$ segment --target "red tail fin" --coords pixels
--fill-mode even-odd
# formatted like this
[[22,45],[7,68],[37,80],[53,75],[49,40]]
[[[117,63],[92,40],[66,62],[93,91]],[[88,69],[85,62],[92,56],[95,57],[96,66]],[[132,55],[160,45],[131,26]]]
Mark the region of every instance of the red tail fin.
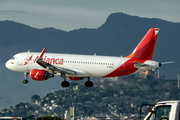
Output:
[[134,50],[129,56],[126,57],[129,58],[133,58],[140,59],[151,60],[152,58],[155,46],[157,37],[159,30],[159,28],[151,28],[144,37],[138,45]]

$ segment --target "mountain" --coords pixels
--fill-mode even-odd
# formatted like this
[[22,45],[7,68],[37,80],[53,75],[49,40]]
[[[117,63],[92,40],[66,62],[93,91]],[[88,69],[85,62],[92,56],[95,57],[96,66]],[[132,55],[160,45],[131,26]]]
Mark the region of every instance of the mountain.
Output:
[[33,95],[29,101],[31,102],[19,103],[9,108],[0,111],[0,116],[3,117],[7,116],[11,117],[16,116],[28,116],[32,115],[36,117],[45,116],[58,116],[62,118],[66,110],[69,110],[69,106],[75,106],[75,111],[77,119],[80,119],[86,117],[86,119],[91,116],[93,116],[101,120],[103,116],[105,117],[110,116],[116,120],[120,120],[120,116],[131,116],[133,120],[137,120],[139,118],[140,106],[143,111],[141,115],[143,116],[147,115],[148,111],[148,106],[141,106],[143,104],[154,104],[160,101],[175,100],[179,99],[180,92],[177,85],[177,81],[173,80],[165,80],[161,79],[161,80],[154,79],[150,76],[145,79],[140,78],[133,75],[123,78],[113,79],[99,79],[94,82],[95,86],[93,88],[87,88],[82,84],[78,84],[75,82],[72,83],[69,89],[63,90],[59,90],[54,92],[48,93],[45,96],[41,97],[37,95]]
[[52,89],[58,90],[62,88],[60,84],[63,79],[58,76],[52,79],[47,80],[42,82],[34,81],[29,78],[29,82],[26,86],[22,82],[24,78],[23,73],[19,73],[8,70],[4,65],[7,60],[11,58],[15,54],[21,52],[27,51],[29,50],[39,52],[44,48],[42,47],[47,47],[47,52],[67,53],[78,54],[92,54],[96,53],[98,55],[122,56],[126,56],[130,54],[144,36],[149,29],[153,27],[160,28],[160,31],[157,39],[157,43],[155,49],[153,59],[161,62],[170,61],[175,61],[175,64],[163,65],[160,69],[160,74],[165,76],[165,78],[171,79],[176,78],[180,71],[179,66],[180,68],[180,58],[178,55],[180,50],[179,43],[180,37],[179,35],[180,23],[175,23],[155,18],[142,18],[137,16],[133,16],[122,13],[113,13],[107,17],[106,22],[96,29],[83,28],[70,31],[69,32],[53,28],[47,28],[41,29],[33,28],[24,24],[11,21],[0,21],[0,63],[0,72],[1,76],[0,83],[0,96],[4,97],[0,102],[1,108],[10,106],[20,102],[26,102],[31,96],[35,94],[44,95]]

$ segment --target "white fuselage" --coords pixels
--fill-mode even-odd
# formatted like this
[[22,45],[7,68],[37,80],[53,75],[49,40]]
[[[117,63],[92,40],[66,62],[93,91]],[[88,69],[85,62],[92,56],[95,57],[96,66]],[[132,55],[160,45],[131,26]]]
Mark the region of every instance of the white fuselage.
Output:
[[[84,77],[114,77],[126,75],[135,73],[152,69],[159,67],[159,62],[148,60],[140,60],[123,57],[100,56],[92,55],[83,55],[63,54],[49,53],[45,53],[43,57],[43,61],[44,61],[58,67],[69,69],[76,71],[77,74],[73,76]],[[6,62],[6,67],[14,71],[31,73],[30,72],[31,70],[36,69],[44,69],[44,68],[37,64],[36,61],[40,53],[36,52],[22,52],[24,53],[19,53],[13,56],[14,57]],[[151,67],[143,67],[139,68],[135,67],[134,62],[144,62],[142,63],[147,64]],[[60,73],[59,73],[55,75],[60,75]]]

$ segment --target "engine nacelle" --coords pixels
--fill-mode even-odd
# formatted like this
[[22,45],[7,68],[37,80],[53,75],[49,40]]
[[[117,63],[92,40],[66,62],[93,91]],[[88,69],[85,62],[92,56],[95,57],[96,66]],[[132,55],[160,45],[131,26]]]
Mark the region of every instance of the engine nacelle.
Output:
[[33,80],[39,81],[48,80],[46,79],[50,78],[54,77],[54,75],[45,70],[35,69],[33,69],[32,71],[31,69],[30,76]]
[[84,79],[85,78],[79,77],[73,77],[69,76],[69,79],[72,80],[76,81]]

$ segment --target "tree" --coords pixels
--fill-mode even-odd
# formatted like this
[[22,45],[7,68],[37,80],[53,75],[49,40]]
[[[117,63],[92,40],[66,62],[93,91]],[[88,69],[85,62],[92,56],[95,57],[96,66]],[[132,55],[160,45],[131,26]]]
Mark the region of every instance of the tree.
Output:
[[149,75],[147,75],[146,78],[148,80],[152,80],[153,78],[153,76]]
[[40,96],[38,95],[33,95],[31,98],[31,99],[38,100],[40,99]]
[[56,117],[48,116],[41,116],[43,117],[38,117],[34,120],[63,120],[59,117],[55,116]]
[[13,112],[9,110],[7,113],[7,116],[12,116]]
[[89,108],[88,108],[87,112],[87,116],[92,116],[92,115],[94,111],[93,109]]
[[16,110],[13,114],[13,116],[26,116],[27,112],[27,110],[23,109],[21,110]]
[[35,115],[29,115],[24,117],[29,120],[34,120],[35,119]]
[[45,96],[48,97],[49,100],[55,100],[54,94],[53,93],[49,93]]
[[102,103],[100,103],[99,107],[101,110],[101,112],[107,112],[108,111],[107,107],[108,106]]
[[18,104],[14,106],[16,107],[14,108],[19,109],[20,105],[21,104]]
[[115,112],[119,115],[121,113],[123,113],[123,110],[121,109],[119,109]]

